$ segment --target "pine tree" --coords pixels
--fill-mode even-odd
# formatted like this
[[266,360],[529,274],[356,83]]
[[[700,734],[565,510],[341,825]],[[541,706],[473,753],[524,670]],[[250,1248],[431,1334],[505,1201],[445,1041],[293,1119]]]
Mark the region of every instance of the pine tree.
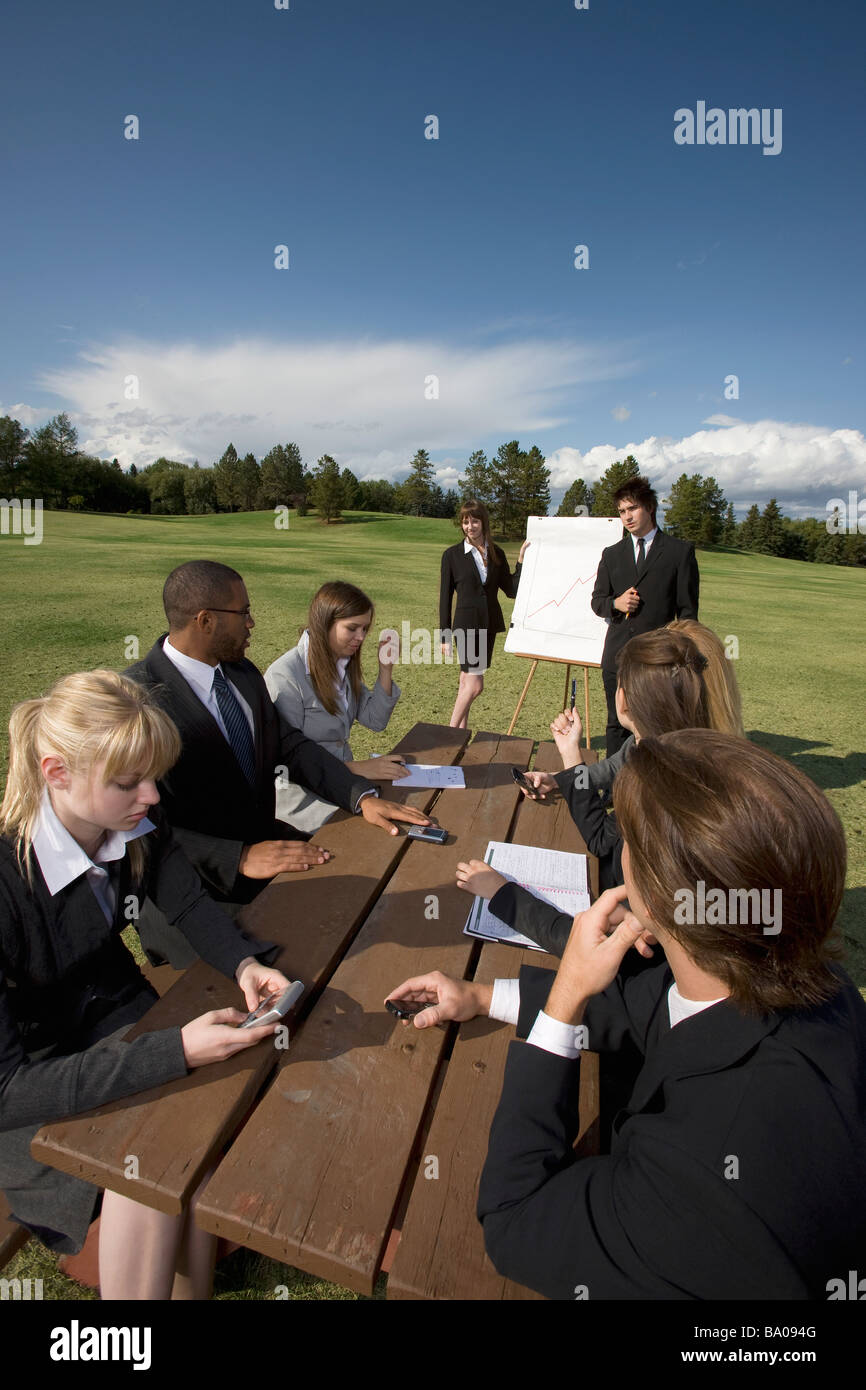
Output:
[[331,456],[325,455],[319,459],[313,472],[308,494],[310,501],[326,524],[340,516],[343,503],[343,492],[339,466]]
[[0,495],[7,499],[15,497],[19,486],[23,481],[27,454],[26,443],[29,432],[18,420],[4,415],[0,420]]
[[303,469],[299,446],[295,443],[288,443],[284,445],[275,445],[263,458],[261,464],[261,478],[260,501],[263,507],[271,508],[281,505],[290,506],[294,497],[303,492]]
[[458,481],[461,503],[471,498],[483,503],[489,507],[493,503],[495,495],[495,479],[490,465],[483,450],[476,450],[471,454],[465,471]]
[[251,511],[257,507],[261,488],[261,471],[253,453],[248,453],[240,463],[238,473],[238,494],[240,510]]
[[617,516],[617,505],[613,499],[613,493],[624,483],[630,479],[640,475],[640,467],[635,458],[630,455],[621,461],[614,461],[594,486],[594,497],[592,515],[597,516]]
[[736,545],[737,539],[737,525],[734,512],[733,504],[729,502],[724,521],[722,536],[722,543],[726,546],[732,547]]
[[752,551],[759,549],[760,541],[761,515],[757,505],[753,503],[738,531],[738,544],[742,549]]
[[498,447],[495,461],[491,466],[494,482],[494,493],[490,509],[495,529],[508,538],[522,534],[521,495],[522,458],[519,441],[513,440]]
[[360,484],[356,475],[349,468],[343,468],[341,475],[341,481],[343,489],[343,506],[350,511],[358,508],[361,496]]
[[403,487],[404,504],[407,512],[417,516],[429,514],[435,469],[425,449],[419,449],[410,464],[410,474]]
[[571,517],[578,515],[587,516],[592,514],[594,497],[592,489],[588,486],[584,479],[580,478],[574,481],[567,490],[557,511],[556,516]]
[[214,481],[218,503],[221,510],[231,512],[238,510],[240,505],[240,462],[234,445],[230,443],[219,460],[213,467]]
[[782,556],[785,552],[785,532],[782,514],[776,499],[772,497],[767,504],[761,516],[758,535],[760,550],[764,553],[775,556]]
[[519,476],[518,511],[516,535],[521,537],[525,535],[528,516],[547,516],[550,504],[550,494],[549,485],[550,473],[541,450],[535,445],[529,451],[521,454],[521,463]]

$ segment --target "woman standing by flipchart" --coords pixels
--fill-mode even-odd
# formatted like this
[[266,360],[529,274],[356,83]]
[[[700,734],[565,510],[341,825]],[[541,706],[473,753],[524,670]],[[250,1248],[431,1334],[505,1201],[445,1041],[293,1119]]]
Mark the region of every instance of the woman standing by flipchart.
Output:
[[[505,631],[505,623],[496,592],[501,589],[510,599],[515,596],[524,554],[530,541],[523,541],[514,575],[502,550],[492,542],[488,510],[484,504],[469,498],[461,507],[459,517],[465,540],[446,549],[442,556],[439,615],[442,653],[448,655],[455,644],[461,671],[457,697],[450,721],[452,727],[466,728],[470,705],[483,691],[484,675],[491,663],[496,635]],[[452,618],[452,604],[456,592],[456,603]]]

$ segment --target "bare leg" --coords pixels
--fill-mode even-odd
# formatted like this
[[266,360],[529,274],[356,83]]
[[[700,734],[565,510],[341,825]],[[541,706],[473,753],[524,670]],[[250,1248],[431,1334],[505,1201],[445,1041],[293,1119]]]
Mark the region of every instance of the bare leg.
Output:
[[166,1300],[170,1297],[177,1255],[183,1230],[184,1216],[169,1216],[113,1191],[105,1190],[103,1198],[99,1237],[100,1288],[102,1300]]
[[196,1225],[194,1217],[195,1207],[198,1197],[214,1172],[211,1168],[202,1180],[190,1203],[183,1239],[178,1255],[175,1277],[171,1296],[174,1301],[207,1300],[211,1297],[217,1246],[217,1238]]
[[483,675],[477,675],[461,672],[459,681],[458,694],[450,721],[450,727],[466,728],[469,710],[473,702],[481,693],[483,689]]

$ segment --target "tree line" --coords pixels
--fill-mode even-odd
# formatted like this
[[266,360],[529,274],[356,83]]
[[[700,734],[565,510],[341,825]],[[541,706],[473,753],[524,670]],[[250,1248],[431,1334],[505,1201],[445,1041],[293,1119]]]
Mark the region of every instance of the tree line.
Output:
[[[405,481],[363,480],[325,454],[311,470],[305,466],[297,443],[277,444],[258,461],[252,452],[241,456],[231,443],[211,468],[161,457],[139,471],[134,464],[124,473],[117,460],[103,460],[79,450],[77,431],[65,412],[32,433],[11,416],[0,417],[0,498],[41,497],[46,508],[76,510],[184,515],[263,510],[286,504],[303,515],[312,507],[325,523],[337,519],[345,509],[455,519],[461,503],[471,496],[487,504],[495,534],[506,539],[522,538],[530,515],[546,515],[550,507],[549,470],[537,445],[524,451],[516,439],[502,444],[490,460],[481,449],[472,452],[455,488],[444,490],[434,481],[435,469],[426,450],[417,449]],[[866,535],[829,533],[824,520],[785,518],[774,497],[761,510],[755,503],[741,523],[714,477],[684,473],[673,483],[665,504],[665,530],[680,538],[788,558],[844,565],[866,565]],[[556,515],[615,516],[614,490],[642,470],[632,455],[614,462],[594,485],[578,478],[565,493]]]
[[[763,509],[754,503],[743,520],[737,523],[733,507],[714,478],[697,473],[690,475],[683,473],[672,485],[664,505],[664,529],[671,535],[703,545],[718,545],[785,558],[849,566],[866,566],[866,535],[828,532],[826,519],[808,518],[795,521],[782,515],[777,499],[771,497]],[[579,478],[569,487],[557,512],[559,516],[611,516],[616,514],[612,494],[620,485],[641,472],[637,459],[630,455],[621,461],[615,461],[594,485]]]

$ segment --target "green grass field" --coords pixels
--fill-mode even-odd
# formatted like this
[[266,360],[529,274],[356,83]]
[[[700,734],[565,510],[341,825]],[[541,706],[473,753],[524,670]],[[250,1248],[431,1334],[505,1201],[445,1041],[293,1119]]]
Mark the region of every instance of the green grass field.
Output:
[[[377,604],[374,632],[385,626],[437,627],[439,561],[442,550],[460,537],[448,521],[355,513],[330,526],[292,514],[289,531],[276,531],[271,512],[201,517],[111,517],[45,513],[43,544],[25,547],[20,538],[0,536],[0,593],[3,597],[0,681],[3,767],[7,756],[6,722],[13,702],[42,692],[62,673],[101,666],[122,669],[137,655],[129,639],[137,639],[142,656],[165,627],[160,598],[163,580],[173,566],[194,558],[216,558],[240,570],[247,583],[256,624],[249,655],[262,669],[296,642],[310,597],[325,580],[343,578],[364,588]],[[866,647],[857,633],[857,614],[866,610],[866,572],[734,552],[700,551],[701,618],[723,638],[736,636],[746,732],[757,742],[791,760],[826,792],[843,822],[848,840],[849,870],[839,927],[844,939],[846,965],[862,990],[866,986],[866,755],[862,750]],[[448,723],[457,685],[457,667],[408,665],[394,672],[403,692],[385,736],[359,729],[352,745],[356,758],[385,750],[419,719]],[[484,693],[472,709],[472,728],[506,730],[528,673],[528,661],[504,654],[500,638]],[[563,667],[541,664],[514,732],[539,739],[549,737],[548,720],[563,706]],[[246,1256],[239,1261],[237,1281],[219,1295],[228,1298],[268,1297],[276,1283],[292,1282]],[[606,710],[599,671],[590,673],[592,745],[602,748]],[[353,1297],[297,1275],[292,1297]],[[366,678],[375,678],[375,645],[371,637]],[[513,565],[519,545],[504,546]],[[32,1242],[18,1259],[33,1261]]]

